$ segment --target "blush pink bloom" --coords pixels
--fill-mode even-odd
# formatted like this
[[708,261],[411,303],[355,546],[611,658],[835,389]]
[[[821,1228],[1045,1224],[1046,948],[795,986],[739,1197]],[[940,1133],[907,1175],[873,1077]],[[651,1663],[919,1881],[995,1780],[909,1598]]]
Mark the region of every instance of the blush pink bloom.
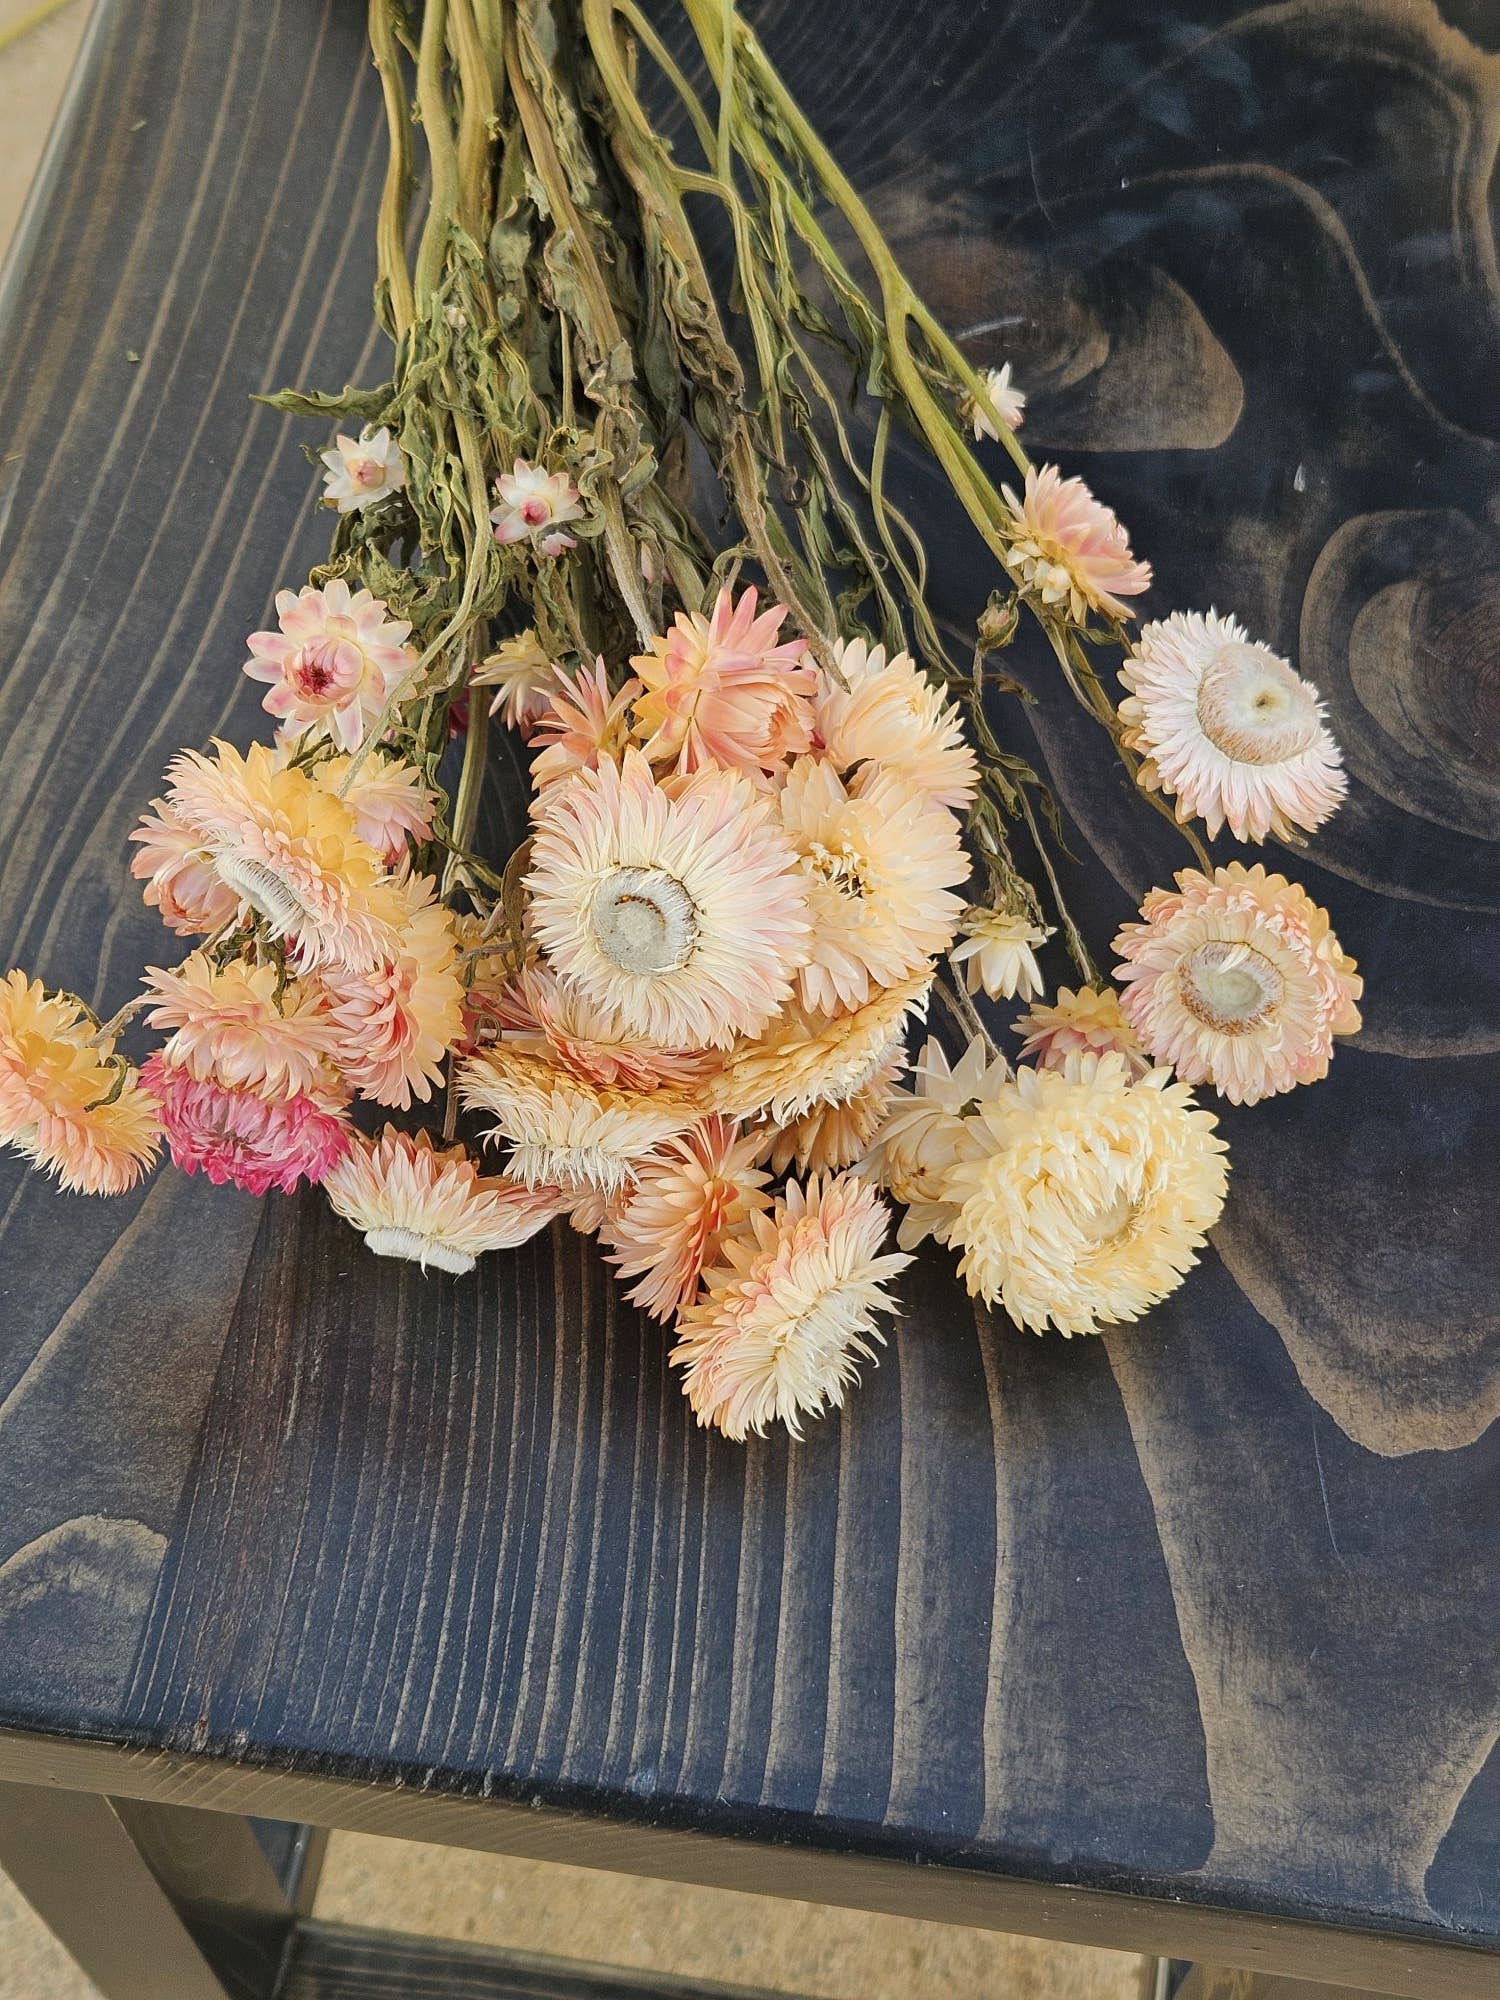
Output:
[[166,926],[179,935],[207,935],[232,920],[240,903],[237,895],[218,877],[210,850],[165,801],[157,800],[152,811],[127,838],[140,844],[130,863],[130,874],[145,883],[143,894],[146,905],[157,908]]
[[595,770],[603,758],[618,764],[630,739],[630,706],[643,689],[640,680],[628,678],[616,694],[611,695],[604,662],[600,657],[592,670],[584,669],[572,677],[561,669],[554,669],[554,687],[534,723],[532,779],[536,805],[539,809],[550,789],[581,772]]
[[1135,615],[1118,599],[1143,593],[1151,586],[1151,566],[1133,558],[1126,530],[1109,507],[1098,501],[1080,478],[1063,478],[1054,465],[1027,470],[1024,494],[1020,499],[1009,487],[1001,489],[1011,513],[1012,542],[1004,553],[1005,564],[1016,584],[1046,607],[1065,606],[1075,620],[1082,620],[1091,610],[1119,620]]
[[255,965],[238,958],[217,969],[201,950],[174,969],[148,968],[144,983],[156,1003],[146,1017],[147,1025],[174,1031],[160,1054],[163,1061],[196,1077],[278,1098],[327,1086],[334,1080],[331,1062],[338,1036],[315,987],[307,982],[279,977],[274,964]]
[[414,1098],[427,1103],[441,1074],[446,1051],[462,1036],[464,991],[456,969],[457,946],[452,913],[435,899],[433,881],[416,875],[396,883],[406,912],[391,955],[373,969],[360,973],[329,967],[318,978],[335,1030],[334,1060],[345,1079],[361,1096],[394,1108],[408,1108]]
[[[1013,432],[1022,426],[1027,398],[1024,392],[1011,382],[1011,364],[1007,361],[1002,367],[986,369],[981,375],[989,400],[1002,422]],[[971,397],[965,399],[963,413],[971,425],[975,439],[983,436],[998,441],[999,432],[988,410],[981,408],[977,400]]]
[[491,513],[495,540],[504,546],[529,539],[542,557],[552,559],[576,546],[576,538],[565,531],[564,525],[584,517],[578,490],[563,471],[551,472],[518,456],[511,473],[499,475],[494,485],[499,504]]
[[324,499],[341,513],[359,511],[405,486],[406,474],[401,452],[386,425],[357,439],[339,434],[333,446],[319,453],[324,467]]
[[387,619],[387,604],[363,589],[351,593],[347,581],[337,577],[322,588],[278,592],[276,602],[280,631],[251,633],[244,671],[254,680],[271,684],[262,706],[280,720],[282,735],[325,734],[351,751],[357,748],[393,686],[412,670],[417,660],[405,643],[411,629],[409,622]]
[[303,1179],[316,1184],[344,1156],[352,1135],[338,1098],[324,1091],[298,1093],[272,1102],[251,1089],[231,1087],[216,1079],[200,1079],[156,1054],[142,1067],[141,1080],[160,1108],[161,1123],[173,1161],[183,1172],[204,1174],[215,1185],[231,1183],[258,1197],[273,1188],[290,1193]]
[[771,1202],[764,1189],[771,1176],[754,1163],[760,1135],[739,1136],[736,1125],[720,1117],[710,1117],[688,1132],[665,1142],[641,1165],[633,1193],[601,1231],[611,1259],[623,1279],[637,1280],[627,1299],[660,1320],[670,1320],[697,1295],[701,1271],[716,1257],[724,1236]]
[[354,818],[356,834],[380,855],[389,867],[395,868],[407,857],[409,840],[420,842],[430,837],[436,798],[423,782],[416,768],[406,761],[376,750],[367,756],[344,792],[352,757],[335,756],[316,766],[311,774],[322,787],[336,798],[339,794]]
[[647,759],[685,774],[713,764],[757,774],[771,771],[811,745],[812,703],[818,676],[806,663],[807,648],[800,639],[776,643],[787,610],[777,604],[757,616],[757,592],[750,587],[735,602],[728,589],[720,590],[711,618],[679,612],[670,633],[653,639],[650,650],[631,661],[647,691],[635,705],[635,721]]

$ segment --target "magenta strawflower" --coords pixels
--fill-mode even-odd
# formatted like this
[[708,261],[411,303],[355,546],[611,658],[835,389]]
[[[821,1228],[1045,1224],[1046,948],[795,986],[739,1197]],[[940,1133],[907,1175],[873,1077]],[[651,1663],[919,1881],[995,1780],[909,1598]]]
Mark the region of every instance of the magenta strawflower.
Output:
[[272,1102],[249,1088],[230,1087],[215,1079],[201,1079],[155,1055],[144,1065],[140,1079],[159,1108],[162,1127],[174,1164],[187,1173],[202,1173],[216,1185],[231,1183],[258,1197],[273,1188],[289,1194],[303,1179],[317,1184],[344,1155],[353,1134],[336,1097],[322,1091],[299,1092]]

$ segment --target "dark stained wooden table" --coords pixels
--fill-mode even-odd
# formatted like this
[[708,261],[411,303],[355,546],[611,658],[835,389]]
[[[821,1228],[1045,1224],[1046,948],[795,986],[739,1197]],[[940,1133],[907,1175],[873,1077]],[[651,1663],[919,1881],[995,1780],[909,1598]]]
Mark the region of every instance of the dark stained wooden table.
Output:
[[[695,1431],[658,1330],[621,1307],[586,1243],[564,1231],[459,1283],[369,1259],[316,1198],[258,1203],[168,1174],[114,1205],[62,1199],[5,1165],[0,1230],[0,1857],[117,2000],[372,1993],[565,1992],[459,1954],[431,1984],[391,1982],[379,1947],[313,1929],[288,1939],[309,1839],[240,1818],[357,1827],[1120,1946],[1450,2000],[1500,1992],[1500,1144],[1500,304],[1492,198],[1500,117],[1497,0],[1094,1],[759,0],[755,18],[936,305],[981,361],[1011,358],[1032,396],[1027,435],[1117,502],[1158,573],[1151,609],[1216,604],[1295,654],[1328,695],[1354,778],[1348,809],[1296,868],[1368,975],[1368,1027],[1320,1087],[1226,1119],[1236,1172],[1215,1256],[1144,1326],[1069,1344],[977,1320],[940,1255],[918,1265],[892,1351],[839,1421],[743,1450]],[[6,288],[0,335],[0,951],[110,1007],[170,945],[125,878],[125,835],[176,746],[259,728],[241,641],[323,544],[299,433],[249,394],[376,376],[369,245],[383,143],[355,0],[118,0],[102,9]],[[1097,939],[1180,860],[1169,831],[1122,796],[1107,752],[1026,654],[1038,699],[1000,719],[1053,773],[1080,860],[1075,888]],[[929,474],[906,465],[907,501],[930,521],[944,609],[970,619],[993,579]]]

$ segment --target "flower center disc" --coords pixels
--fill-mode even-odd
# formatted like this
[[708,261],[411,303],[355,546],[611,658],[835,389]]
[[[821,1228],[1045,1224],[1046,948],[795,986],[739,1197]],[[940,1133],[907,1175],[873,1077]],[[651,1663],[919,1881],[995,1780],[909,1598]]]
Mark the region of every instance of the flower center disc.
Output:
[[658,868],[620,868],[608,875],[595,901],[591,922],[593,937],[603,954],[624,971],[640,975],[664,975],[684,966],[692,954],[699,930],[692,898],[678,879]]
[[1232,1035],[1249,1032],[1265,1024],[1280,1005],[1285,993],[1285,978],[1271,960],[1245,944],[1228,941],[1212,941],[1201,946],[1183,961],[1179,986],[1185,1007],[1198,1021],[1220,1033]]
[[1283,762],[1304,752],[1317,740],[1321,725],[1314,692],[1286,664],[1264,647],[1234,642],[1221,648],[1200,682],[1196,703],[1198,717],[1206,735],[1224,754],[1239,762],[1262,766]]

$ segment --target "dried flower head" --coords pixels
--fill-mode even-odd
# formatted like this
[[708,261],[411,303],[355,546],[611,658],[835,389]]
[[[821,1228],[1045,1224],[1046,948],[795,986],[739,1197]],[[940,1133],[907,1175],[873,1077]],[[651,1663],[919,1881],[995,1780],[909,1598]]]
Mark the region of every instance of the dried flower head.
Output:
[[686,774],[710,764],[757,773],[770,771],[809,746],[814,672],[805,665],[806,645],[798,640],[776,643],[786,610],[778,604],[757,616],[757,592],[749,587],[736,602],[727,588],[719,593],[711,618],[679,612],[670,633],[653,639],[650,650],[631,661],[647,692],[636,702],[635,721],[647,758]]
[[897,1235],[898,1247],[908,1251],[929,1236],[946,1243],[958,1212],[948,1193],[947,1174],[960,1161],[978,1157],[985,1147],[976,1116],[979,1106],[998,1097],[1009,1085],[1010,1070],[1002,1057],[994,1057],[982,1037],[975,1036],[952,1067],[939,1041],[929,1037],[914,1067],[912,1091],[894,1090],[864,1171],[905,1207]]
[[1142,755],[1138,782],[1175,798],[1178,819],[1202,818],[1211,837],[1226,825],[1238,840],[1289,839],[1297,827],[1312,832],[1329,818],[1346,794],[1347,780],[1316,689],[1266,646],[1252,642],[1239,622],[1210,613],[1179,613],[1144,626],[1119,676],[1131,694],[1118,707],[1126,744]]
[[1153,890],[1141,908],[1142,921],[1126,925],[1115,939],[1123,1011],[1149,1053],[1189,1083],[1208,1082],[1231,1100],[1248,1104],[1326,1075],[1335,1038],[1359,1031],[1362,981],[1332,931],[1328,914],[1283,876],[1233,862],[1207,877],[1192,869],[1177,875],[1177,891]]
[[340,967],[327,967],[317,978],[335,1032],[334,1059],[345,1080],[358,1094],[382,1105],[407,1109],[414,1098],[426,1103],[441,1076],[444,1057],[462,1032],[464,990],[457,971],[457,941],[451,912],[435,898],[435,883],[420,875],[396,883],[403,909],[390,953],[374,967],[356,974]]
[[549,471],[518,456],[511,473],[498,476],[494,487],[499,504],[491,513],[495,541],[503,546],[528,540],[542,558],[552,559],[576,546],[576,538],[565,531],[565,525],[584,517],[578,489],[563,470]]
[[592,1005],[577,989],[561,981],[547,967],[534,962],[486,999],[486,1013],[508,1043],[553,1057],[574,1074],[603,1086],[650,1092],[661,1087],[694,1088],[703,1085],[722,1065],[718,1051],[662,1049],[624,1030],[616,1019]]
[[1088,1053],[1121,1055],[1130,1074],[1139,1075],[1151,1066],[1132,1027],[1123,1014],[1118,993],[1112,987],[1071,989],[1060,987],[1052,1003],[1039,1002],[1014,1022],[1013,1031],[1024,1038],[1019,1055],[1032,1058],[1038,1068],[1061,1069],[1069,1056]]
[[893,1087],[907,1066],[904,1048],[898,1043],[891,1048],[872,1077],[842,1103],[819,1103],[789,1125],[774,1127],[761,1135],[761,1147],[776,1174],[843,1171],[864,1161],[884,1123],[894,1099]]
[[346,580],[337,577],[322,587],[280,591],[275,599],[280,631],[252,633],[247,641],[251,656],[243,668],[251,679],[270,684],[262,706],[280,720],[282,736],[325,735],[351,751],[358,747],[393,687],[414,669],[417,658],[404,643],[412,630],[408,621],[387,619],[387,604],[364,588],[352,593]]
[[750,1214],[771,1205],[764,1189],[770,1176],[755,1165],[758,1137],[741,1135],[732,1123],[714,1115],[662,1145],[640,1167],[635,1188],[604,1224],[601,1234],[622,1280],[637,1280],[627,1298],[660,1320],[670,1320],[697,1295],[701,1271],[716,1257],[725,1234],[741,1225]]
[[766,1116],[775,1124],[791,1123],[819,1104],[845,1104],[874,1079],[902,1035],[907,1018],[925,1010],[933,976],[929,967],[904,982],[877,990],[861,1008],[822,1018],[792,1006],[762,1037],[735,1045],[726,1056],[723,1074],[710,1087],[716,1106],[734,1117]]
[[528,736],[534,723],[547,709],[558,670],[532,627],[503,642],[474,669],[470,685],[476,688],[494,688],[489,714],[500,715],[507,725]]
[[1119,599],[1140,594],[1151,586],[1151,566],[1133,558],[1126,531],[1110,508],[1096,500],[1082,479],[1062,477],[1055,466],[1029,467],[1021,499],[1008,487],[1001,489],[1011,513],[1012,541],[1004,553],[1005,565],[1018,586],[1045,606],[1064,605],[1075,620],[1082,620],[1091,609],[1116,620],[1134,615]]
[[322,1182],[332,1208],[361,1233],[373,1254],[416,1262],[424,1271],[431,1267],[453,1274],[467,1273],[484,1252],[516,1247],[537,1233],[566,1208],[567,1197],[553,1188],[528,1189],[522,1182],[481,1176],[462,1146],[439,1150],[425,1131],[413,1136],[388,1126],[377,1143],[358,1137]]
[[165,801],[159,800],[128,838],[139,845],[130,862],[130,874],[144,882],[143,901],[158,910],[166,926],[179,935],[205,935],[217,931],[232,920],[241,904],[238,895],[218,877],[210,848],[187,828]]
[[1073,1056],[1063,1071],[1020,1070],[1012,1087],[978,1107],[986,1145],[980,1157],[958,1162],[946,1176],[946,1195],[959,1206],[950,1240],[964,1252],[958,1267],[971,1292],[991,1304],[999,1302],[1018,1325],[1039,1332],[1051,1325],[1066,1336],[1137,1318],[1180,1285],[1222,1209],[1227,1181],[1226,1147],[1215,1134],[1216,1119],[1196,1106],[1188,1088],[1159,1069],[1132,1083],[1121,1057]]
[[406,474],[401,452],[386,425],[358,439],[339,434],[332,447],[319,453],[324,467],[324,501],[343,513],[361,510],[405,486]]
[[406,860],[409,840],[423,841],[430,837],[437,799],[410,762],[375,750],[350,774],[354,759],[341,755],[327,758],[313,767],[311,775],[324,790],[342,799],[353,817],[356,833],[393,869]]
[[970,907],[962,921],[963,940],[951,952],[953,964],[966,964],[966,983],[970,992],[982,990],[991,998],[1034,998],[1044,991],[1044,983],[1035,952],[1054,932],[1034,922],[1028,915],[1014,911]]
[[966,811],[978,786],[978,761],[964,737],[962,720],[953,704],[904,651],[887,660],[884,648],[858,640],[841,644],[835,657],[843,685],[832,673],[820,670],[814,713],[814,743],[841,773],[867,761],[897,776],[931,805]]
[[258,1197],[273,1188],[290,1193],[302,1179],[318,1183],[343,1155],[352,1137],[340,1096],[319,1088],[272,1100],[251,1089],[231,1086],[216,1078],[198,1079],[186,1067],[166,1062],[159,1052],[144,1065],[141,1078],[160,1108],[162,1125],[174,1164],[186,1173],[202,1173],[216,1185],[231,1183]]
[[157,1001],[146,1017],[148,1025],[174,1031],[160,1053],[164,1063],[181,1067],[200,1080],[213,1078],[275,1099],[334,1084],[331,1063],[338,1032],[324,1009],[321,996],[313,984],[285,976],[276,966],[235,959],[219,968],[200,950],[174,969],[148,968],[144,984]]
[[735,1442],[778,1421],[799,1438],[802,1419],[841,1405],[863,1359],[874,1360],[882,1336],[875,1315],[897,1310],[885,1284],[911,1260],[898,1252],[881,1253],[890,1215],[870,1184],[842,1175],[790,1184],[771,1212],[752,1214],[742,1234],[725,1238],[722,1263],[709,1274],[703,1298],[683,1310],[671,1359],[684,1367],[684,1388],[701,1427],[714,1426]]
[[48,994],[41,984],[12,969],[0,982],[0,1142],[12,1145],[36,1165],[55,1176],[65,1190],[90,1194],[120,1194],[135,1184],[155,1157],[161,1136],[156,1104],[136,1071],[115,1055],[112,1041],[94,1047],[95,1024],[72,995]]
[[630,740],[630,708],[642,685],[631,677],[611,696],[605,665],[601,657],[592,670],[582,669],[575,677],[555,668],[549,693],[535,720],[532,783],[538,810],[559,785],[606,760],[618,764]]
[[[1011,383],[1011,363],[1007,362],[999,368],[989,368],[981,373],[990,400],[1003,423],[1013,432],[1023,425],[1026,400],[1026,394]],[[963,414],[972,427],[974,438],[987,437],[997,441],[1000,434],[989,413],[972,397],[964,399]]]

